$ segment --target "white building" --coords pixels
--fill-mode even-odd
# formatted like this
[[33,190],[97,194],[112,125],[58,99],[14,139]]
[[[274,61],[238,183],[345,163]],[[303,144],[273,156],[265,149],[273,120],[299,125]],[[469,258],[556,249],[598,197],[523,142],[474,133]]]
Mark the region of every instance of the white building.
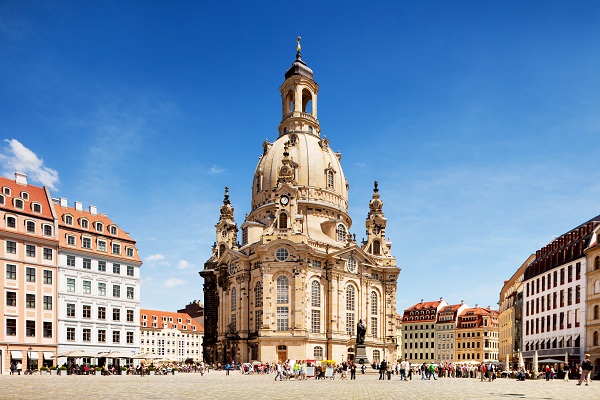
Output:
[[189,359],[195,362],[203,361],[202,355],[203,327],[187,314],[175,312],[141,309],[140,314],[141,342],[141,352],[163,356],[165,360],[184,362]]
[[[58,298],[58,331],[57,336],[58,354],[73,350],[83,350],[95,354],[103,352],[115,351],[133,353],[139,351],[140,335],[139,320],[140,298],[140,262],[134,240],[103,214],[98,214],[94,206],[90,206],[88,211],[83,211],[81,203],[76,202],[74,208],[67,206],[66,199],[55,200],[55,206],[59,227],[58,278],[57,284]],[[63,363],[65,359],[60,357],[59,364]]]

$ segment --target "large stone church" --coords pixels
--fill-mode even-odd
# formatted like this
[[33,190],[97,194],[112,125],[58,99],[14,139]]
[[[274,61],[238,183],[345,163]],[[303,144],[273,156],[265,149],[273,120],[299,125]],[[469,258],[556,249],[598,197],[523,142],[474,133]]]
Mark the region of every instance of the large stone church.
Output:
[[[391,252],[391,242],[386,236],[386,220],[376,181],[365,224],[367,236],[359,244],[351,231],[352,221],[348,213],[348,184],[341,165],[341,154],[332,150],[326,137],[322,136],[317,114],[317,102],[319,87],[313,78],[313,72],[302,59],[299,40],[296,59],[285,73],[285,79],[280,88],[282,103],[282,117],[275,142],[263,142],[261,156],[252,179],[251,211],[239,228],[234,219],[234,210],[226,190],[216,229],[216,240],[211,256],[200,273],[204,280],[205,321],[204,358],[207,362],[247,362],[253,360],[268,362],[290,359],[303,360],[353,360],[356,352],[356,326],[361,319],[368,329],[364,341],[368,362],[391,359],[396,350],[395,335],[395,320],[397,279],[400,271]],[[237,236],[241,227],[241,242]]]

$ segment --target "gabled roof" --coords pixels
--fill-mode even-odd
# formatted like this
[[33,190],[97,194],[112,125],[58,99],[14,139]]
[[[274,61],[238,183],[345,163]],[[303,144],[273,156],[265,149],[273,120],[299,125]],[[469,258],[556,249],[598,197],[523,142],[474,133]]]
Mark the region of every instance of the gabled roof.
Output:
[[[187,313],[173,312],[157,310],[145,309],[140,309],[140,325],[142,329],[177,329],[186,333],[204,333],[204,328],[199,324]],[[153,321],[158,323],[156,328],[152,326]],[[143,322],[146,322],[146,327],[143,326]],[[162,321],[164,316],[167,321]],[[145,321],[143,318],[144,314],[146,317]],[[158,318],[154,321],[154,316]],[[179,318],[183,322],[178,322]],[[173,328],[175,324],[177,328]],[[191,328],[195,326],[195,330]],[[163,325],[167,324],[166,328]]]
[[[11,194],[10,196],[4,195],[5,199],[4,204],[0,205],[0,209],[20,214],[30,215],[34,217],[52,220],[53,219],[52,210],[52,206],[48,198],[49,195],[43,186],[41,187],[29,184],[21,184],[13,180],[4,177],[0,177],[0,195],[2,195],[2,188],[6,187],[10,188]],[[24,205],[23,209],[17,208],[14,205],[14,198],[19,198],[23,200]],[[32,203],[39,203],[42,207],[42,212],[40,213],[33,212]],[[28,199],[22,198],[21,193],[26,191],[28,194]]]
[[[93,235],[100,235],[116,239],[136,243],[129,234],[120,228],[105,214],[93,214],[86,210],[82,210],[80,211],[72,207],[66,206],[62,206],[58,203],[55,202],[54,206],[57,216],[60,228],[63,229],[75,229],[81,231],[88,232]],[[71,215],[73,218],[73,225],[66,225],[64,217],[66,215]],[[94,222],[101,222],[103,225],[103,232],[98,232],[94,227]],[[80,222],[83,217],[89,221],[89,228],[83,229]],[[117,235],[111,235],[109,228],[111,226],[117,227]]]

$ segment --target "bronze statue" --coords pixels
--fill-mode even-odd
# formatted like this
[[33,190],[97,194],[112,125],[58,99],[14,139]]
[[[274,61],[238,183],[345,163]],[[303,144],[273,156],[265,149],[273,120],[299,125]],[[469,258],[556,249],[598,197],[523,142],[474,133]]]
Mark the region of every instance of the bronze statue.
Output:
[[364,323],[363,325],[362,319],[360,319],[357,325],[357,332],[356,343],[359,344],[364,344],[365,337],[366,333],[366,327]]

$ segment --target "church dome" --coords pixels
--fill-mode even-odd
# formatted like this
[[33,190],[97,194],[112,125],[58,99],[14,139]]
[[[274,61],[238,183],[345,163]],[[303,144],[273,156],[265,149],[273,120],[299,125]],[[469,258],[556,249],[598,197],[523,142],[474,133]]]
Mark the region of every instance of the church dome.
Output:
[[[344,212],[348,210],[348,191],[347,184],[340,161],[341,153],[335,153],[329,146],[329,141],[307,132],[293,132],[281,136],[273,143],[264,142],[264,153],[260,159],[255,172],[252,196],[252,205],[253,209],[269,201],[271,189],[275,188],[278,184],[278,178],[285,160],[289,160],[289,165],[293,170],[293,178],[291,183],[299,188],[299,199],[324,203]],[[290,156],[285,156],[286,151]]]

